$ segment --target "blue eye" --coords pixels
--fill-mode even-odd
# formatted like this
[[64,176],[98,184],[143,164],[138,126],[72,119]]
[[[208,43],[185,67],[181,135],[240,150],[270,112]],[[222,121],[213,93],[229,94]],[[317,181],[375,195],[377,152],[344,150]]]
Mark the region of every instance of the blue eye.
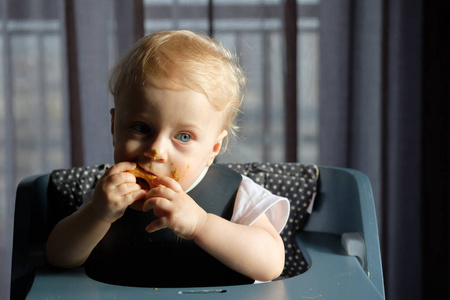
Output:
[[151,128],[148,126],[144,124],[135,124],[137,125],[133,125],[132,128],[136,131],[141,134],[147,134],[151,132]]
[[187,133],[181,133],[177,135],[176,138],[177,139],[182,142],[185,143],[189,142],[191,139],[191,135]]

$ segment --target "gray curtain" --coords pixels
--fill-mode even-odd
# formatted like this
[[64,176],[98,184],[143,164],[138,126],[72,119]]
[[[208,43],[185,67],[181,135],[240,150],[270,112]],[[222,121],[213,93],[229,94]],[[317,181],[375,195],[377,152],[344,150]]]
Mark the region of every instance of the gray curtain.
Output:
[[371,180],[375,194],[382,248],[386,295],[387,299],[422,299],[423,284],[421,196],[422,192],[421,178],[422,174],[421,146],[422,72],[422,6],[420,1],[325,1],[321,3],[322,22],[321,83],[321,163],[359,169],[366,173]]
[[447,217],[449,213],[450,151],[450,117],[449,61],[450,25],[446,20],[450,11],[450,3],[443,1],[361,1],[344,0],[340,1],[321,1],[321,68],[320,127],[321,163],[360,169],[368,175],[374,188],[380,231],[386,294],[386,299],[448,299],[450,295],[448,286],[449,278],[449,224]]

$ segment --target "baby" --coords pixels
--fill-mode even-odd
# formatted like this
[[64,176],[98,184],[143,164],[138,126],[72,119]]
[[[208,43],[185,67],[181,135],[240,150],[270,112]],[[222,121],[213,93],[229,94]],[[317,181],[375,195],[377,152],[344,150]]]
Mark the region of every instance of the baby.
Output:
[[[284,245],[279,233],[284,226],[289,214],[289,201],[270,193],[248,178],[226,168],[213,163],[216,156],[226,148],[229,137],[234,135],[237,128],[233,123],[242,103],[245,78],[234,57],[219,43],[205,36],[188,31],[164,31],[142,38],[118,63],[111,74],[110,88],[114,98],[114,107],[111,111],[111,129],[113,140],[115,165],[106,171],[92,192],[85,195],[85,204],[75,213],[59,222],[50,234],[47,244],[47,256],[49,263],[57,267],[70,268],[85,264],[88,275],[95,279],[111,283],[140,286],[197,286],[238,284],[273,280],[279,276],[284,266]],[[139,184],[135,176],[129,173],[138,167],[155,178],[148,185]]]

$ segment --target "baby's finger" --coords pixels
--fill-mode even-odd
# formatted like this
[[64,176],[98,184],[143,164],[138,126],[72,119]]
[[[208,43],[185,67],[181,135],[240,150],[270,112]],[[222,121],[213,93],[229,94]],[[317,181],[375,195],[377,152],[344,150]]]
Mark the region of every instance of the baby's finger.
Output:
[[177,196],[177,192],[165,186],[161,185],[158,186],[148,191],[147,195],[147,199],[153,198],[155,197],[164,198],[170,201]]
[[183,191],[183,190],[180,184],[174,179],[166,176],[161,176],[163,177],[158,177],[152,180],[152,183],[156,186],[164,186],[176,192],[180,192]]
[[105,174],[111,175],[121,173],[126,171],[135,169],[136,168],[136,164],[137,163],[124,161],[125,162],[120,162],[114,165],[105,172]]
[[144,199],[146,195],[146,191],[141,189],[137,189],[139,190],[134,190],[128,193],[123,196],[123,200],[124,204],[128,206],[132,204],[136,201],[142,199]]
[[131,174],[127,172],[125,172],[126,170],[135,168],[136,164],[134,163],[126,162],[122,162],[114,166],[107,170],[100,180],[108,184],[112,184],[114,186],[124,182],[136,183],[136,178]]
[[140,185],[135,182],[132,182],[126,181],[121,183],[120,183],[115,187],[116,191],[119,195],[123,195],[127,194],[131,192],[140,190],[144,192],[146,195],[146,191],[143,189],[142,189]]
[[163,217],[159,218],[148,225],[146,226],[145,230],[150,233],[157,231],[164,228],[168,228],[168,222],[167,218]]
[[153,197],[146,200],[143,206],[143,212],[147,212],[153,209],[157,209],[163,211],[171,211],[173,207],[173,206],[172,202],[164,198],[158,197]]

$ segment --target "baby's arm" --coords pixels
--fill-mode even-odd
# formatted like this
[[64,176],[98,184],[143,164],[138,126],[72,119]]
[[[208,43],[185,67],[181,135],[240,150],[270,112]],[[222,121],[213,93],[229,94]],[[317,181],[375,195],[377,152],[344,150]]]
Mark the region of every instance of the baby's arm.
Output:
[[190,198],[172,178],[158,178],[152,182],[161,186],[151,190],[147,195],[147,200],[144,205],[144,212],[154,208],[154,214],[160,218],[147,226],[147,231],[152,232],[167,227],[180,237],[194,240],[198,246],[232,269],[255,280],[268,281],[277,278],[282,272],[284,265],[284,244],[279,234],[264,214],[250,226],[233,223],[216,215],[207,213]]
[[78,212],[71,215],[60,221],[52,231],[48,239],[46,247],[46,253],[49,263],[55,266],[60,267],[69,268],[76,267],[84,263],[94,248],[107,232],[113,222],[122,216],[128,206],[138,199],[145,197],[146,192],[137,185],[135,177],[125,171],[133,169],[136,165],[133,163],[123,162],[114,166],[107,171],[98,182],[94,192],[93,200]]
[[220,261],[232,269],[255,280],[264,281],[269,281],[278,277],[283,270],[285,253],[283,241],[278,233],[264,214],[250,226],[233,223],[212,214],[208,214],[205,222],[195,235],[194,240],[199,246]]

